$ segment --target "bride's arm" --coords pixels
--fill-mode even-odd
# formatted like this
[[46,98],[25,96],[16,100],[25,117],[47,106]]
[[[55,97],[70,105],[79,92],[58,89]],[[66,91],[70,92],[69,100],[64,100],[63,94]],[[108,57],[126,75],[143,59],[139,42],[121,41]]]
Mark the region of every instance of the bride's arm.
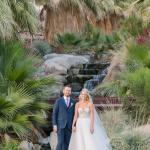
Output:
[[78,110],[77,112],[78,108],[78,103],[76,103],[75,108],[75,112],[73,121],[72,128],[73,129],[74,129],[76,121],[77,121],[78,115]]
[[93,135],[94,129],[94,108],[92,103],[90,103],[90,131]]

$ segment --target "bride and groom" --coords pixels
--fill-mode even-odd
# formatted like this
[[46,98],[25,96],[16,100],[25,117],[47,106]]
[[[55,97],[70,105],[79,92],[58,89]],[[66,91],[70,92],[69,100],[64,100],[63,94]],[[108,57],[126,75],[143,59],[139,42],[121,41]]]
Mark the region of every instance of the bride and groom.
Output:
[[79,102],[75,103],[75,101],[70,97],[71,93],[71,87],[69,86],[65,86],[63,90],[63,92],[64,96],[56,100],[53,110],[53,126],[54,132],[58,133],[57,134],[57,138],[58,140],[56,150],[111,150],[111,147],[109,143],[109,139],[108,138],[98,115],[92,102],[91,98],[87,89],[82,89],[82,90],[79,96]]

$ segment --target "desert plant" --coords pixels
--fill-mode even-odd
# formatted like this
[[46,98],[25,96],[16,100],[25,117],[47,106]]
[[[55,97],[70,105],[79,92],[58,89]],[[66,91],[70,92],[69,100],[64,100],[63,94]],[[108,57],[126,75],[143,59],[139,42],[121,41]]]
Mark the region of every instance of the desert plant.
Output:
[[31,48],[36,49],[37,52],[42,56],[43,56],[52,52],[52,47],[48,44],[50,43],[44,42],[46,41],[34,40],[32,43],[32,44]]
[[80,36],[79,36],[75,33],[65,33],[61,35],[59,33],[57,36],[57,40],[59,44],[66,46],[69,45],[67,46],[74,45],[74,46],[77,45],[79,42],[80,44],[81,38],[80,40]]
[[5,150],[18,150],[18,145],[19,145],[17,141],[13,140],[9,140],[11,141],[3,141],[0,145],[0,149]]
[[[35,100],[35,98],[29,93],[27,89],[20,85],[21,86],[13,85],[9,85],[8,89],[7,93],[5,96],[1,96],[0,99],[0,109],[1,107],[0,114],[1,114],[0,121],[0,130],[1,134],[7,133],[11,135],[12,134],[14,134],[18,136],[19,138],[26,137],[28,133],[32,123],[38,123],[38,125],[42,124],[45,122],[43,117],[42,114],[42,110],[45,110],[49,108],[49,106],[45,103],[40,102]],[[2,95],[5,93],[1,93]]]
[[143,115],[144,115],[146,120],[147,120],[150,114],[149,108],[150,102],[149,86],[150,78],[150,69],[146,68],[141,68],[132,73],[129,73],[125,74],[123,79],[124,79],[126,83],[126,87],[122,87],[125,88],[126,88],[126,90],[124,94],[130,96],[134,97],[136,99],[135,104],[134,110],[140,111],[141,107],[144,107],[144,110]]
[[34,78],[34,75],[37,68],[35,67],[37,60],[37,59],[34,55],[30,55],[27,50],[23,49],[19,42],[12,41],[8,41],[5,43],[0,43],[0,68],[0,105],[0,117],[0,130],[1,134],[7,133],[11,135],[12,134],[20,138],[24,137],[28,135],[30,129],[29,129],[34,123],[38,126],[43,123],[44,123],[43,111],[48,109],[50,106],[45,102],[41,102],[41,99],[36,99],[36,90],[42,86],[43,85],[49,83],[50,86],[55,81],[50,77],[43,78],[39,79]]
[[0,39],[7,39],[13,36],[14,34],[15,33],[21,30],[21,29],[26,30],[27,30],[31,33],[33,33],[37,28],[37,17],[35,7],[33,2],[32,1],[20,0],[19,1],[13,0],[1,0],[0,3],[0,16],[1,20],[0,25]]
[[102,53],[106,50],[115,49],[115,44],[119,42],[120,40],[119,36],[115,33],[111,35],[107,35],[99,31],[91,25],[88,23],[87,23],[84,28],[83,32],[81,34],[73,33],[65,33],[61,35],[59,34],[57,35],[56,42],[59,47],[61,47],[62,51],[65,50],[63,51],[69,52],[84,53],[88,51],[93,51],[97,53],[95,54],[99,54],[98,55]]
[[54,80],[49,76],[44,78],[38,79],[34,78],[37,68],[36,69],[36,64],[40,62],[40,60],[36,55],[32,53],[28,50],[26,50],[23,48],[22,48],[21,44],[15,41],[8,41],[5,43],[0,42],[0,79],[2,83],[3,81],[3,79],[9,83],[10,82],[14,82],[18,84],[23,83],[25,84],[23,85],[28,87],[28,89],[33,90],[37,88],[41,85],[46,84],[46,82],[50,83],[54,83]]
[[130,16],[121,22],[121,28],[122,32],[124,32],[128,34],[128,38],[129,36],[130,35],[136,37],[138,35],[143,31],[144,27],[142,21],[143,20],[139,17],[133,15],[131,16]]
[[[111,145],[113,150],[149,150],[150,142],[150,135],[144,136],[136,130],[138,128],[140,120],[139,121],[139,117],[136,121],[136,122],[132,120],[130,116],[128,114],[127,115],[123,109],[119,109],[117,110],[114,109],[110,110],[106,110],[102,113],[100,115],[103,122],[104,127],[105,127],[110,139]],[[111,125],[110,123],[111,121]]]
[[[115,5],[114,0],[110,0],[109,2],[106,0],[101,1],[93,0],[75,0],[71,1],[67,0],[60,0],[56,3],[55,4],[55,0],[53,0],[49,3],[45,3],[44,8],[43,6],[42,12],[44,12],[43,9],[47,12],[44,35],[45,35],[45,39],[49,42],[53,41],[55,36],[57,33],[74,32],[81,32],[84,26],[87,21],[93,24],[96,24],[96,20],[97,21],[101,20],[104,24],[103,28],[107,27],[107,23],[110,22],[108,23],[112,22],[110,20],[111,14],[115,14],[119,15],[122,14],[121,8],[119,8]],[[110,21],[106,22],[102,19],[106,18]],[[66,10],[66,8],[70,8]]]
[[[20,43],[13,41],[8,41],[4,43],[2,42],[0,42],[0,61],[1,59],[0,64],[0,70],[2,77],[7,79],[5,80],[20,82],[20,81],[24,81],[27,78],[31,77],[33,74],[35,70],[34,64],[35,64],[36,59],[35,55],[33,55],[31,56],[29,51],[23,49]],[[26,57],[29,56],[30,54],[30,57]]]
[[135,70],[140,68],[141,67],[150,67],[150,48],[147,46],[143,44],[140,44],[140,45],[133,42],[133,43],[128,44],[127,47],[127,56],[125,62],[127,70],[128,68],[130,72],[131,71],[135,71]]

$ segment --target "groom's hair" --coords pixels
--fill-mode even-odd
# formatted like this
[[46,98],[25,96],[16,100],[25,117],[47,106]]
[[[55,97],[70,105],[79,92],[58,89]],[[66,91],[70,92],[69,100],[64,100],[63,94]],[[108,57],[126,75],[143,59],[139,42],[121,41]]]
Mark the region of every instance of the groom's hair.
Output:
[[64,85],[63,89],[67,88],[66,87],[70,88],[72,87],[68,84],[66,85]]

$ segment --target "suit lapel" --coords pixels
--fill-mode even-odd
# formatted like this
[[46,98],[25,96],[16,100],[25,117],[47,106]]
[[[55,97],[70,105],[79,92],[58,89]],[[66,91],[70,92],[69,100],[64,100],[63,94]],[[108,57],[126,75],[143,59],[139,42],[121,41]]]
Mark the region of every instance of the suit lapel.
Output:
[[70,97],[70,101],[68,109],[69,109],[73,106],[71,105],[74,104],[72,99]]
[[65,107],[67,110],[67,105],[66,105],[64,97],[62,97],[62,100]]

